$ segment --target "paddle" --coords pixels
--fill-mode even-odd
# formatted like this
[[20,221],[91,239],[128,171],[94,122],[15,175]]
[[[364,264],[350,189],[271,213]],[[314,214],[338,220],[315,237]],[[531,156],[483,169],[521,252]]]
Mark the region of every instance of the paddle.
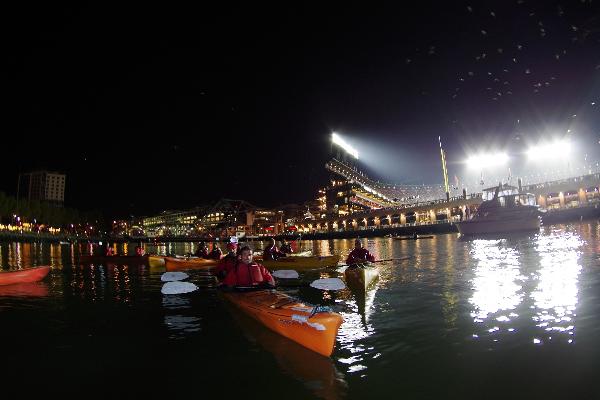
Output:
[[284,279],[297,279],[299,276],[298,272],[294,270],[277,270],[272,273],[272,276],[277,278]]
[[188,282],[183,282],[175,281],[173,282],[166,282],[161,289],[161,293],[166,295],[167,294],[180,294],[192,292],[198,289],[198,286],[192,283]]
[[338,278],[324,278],[313,281],[309,286],[321,290],[343,290],[346,286],[342,280]]
[[189,275],[183,272],[166,272],[161,275],[161,281],[166,282],[176,281],[180,281],[188,278],[190,276]]
[[[376,263],[392,261],[401,261],[406,260],[412,258],[412,256],[407,256],[398,258],[385,259],[373,261],[364,260],[364,263]],[[353,265],[354,264],[339,264],[335,266],[337,267],[341,267]],[[356,263],[359,264],[361,263]]]

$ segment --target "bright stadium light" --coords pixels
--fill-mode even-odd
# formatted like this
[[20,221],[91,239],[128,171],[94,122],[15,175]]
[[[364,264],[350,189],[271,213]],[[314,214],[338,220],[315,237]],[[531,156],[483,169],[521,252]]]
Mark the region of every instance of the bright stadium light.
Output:
[[467,159],[467,163],[470,168],[474,169],[478,169],[499,167],[503,166],[507,164],[509,159],[508,155],[504,153],[492,153],[488,154],[480,154],[472,156]]
[[353,156],[353,157],[357,159],[359,158],[357,150],[343,140],[339,135],[334,132],[333,134],[332,132],[332,142],[337,145],[343,149],[349,154]]
[[568,157],[571,150],[571,143],[567,140],[558,140],[551,143],[546,143],[532,147],[527,150],[528,159],[534,161],[550,159],[564,158]]

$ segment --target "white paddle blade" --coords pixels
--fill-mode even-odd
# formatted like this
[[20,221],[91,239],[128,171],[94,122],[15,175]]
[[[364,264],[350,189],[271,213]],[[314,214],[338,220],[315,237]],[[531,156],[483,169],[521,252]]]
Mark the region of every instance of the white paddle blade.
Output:
[[297,271],[293,270],[277,270],[272,273],[273,276],[277,278],[288,279],[295,279],[299,278],[299,275]]
[[165,282],[180,281],[188,278],[190,276],[189,275],[183,272],[166,272],[161,275],[161,281]]
[[178,294],[189,293],[195,291],[199,287],[192,283],[188,282],[168,282],[163,285],[161,292],[163,294]]
[[337,278],[327,278],[323,279],[319,279],[312,282],[309,286],[322,290],[341,290],[346,287],[344,283],[341,279]]

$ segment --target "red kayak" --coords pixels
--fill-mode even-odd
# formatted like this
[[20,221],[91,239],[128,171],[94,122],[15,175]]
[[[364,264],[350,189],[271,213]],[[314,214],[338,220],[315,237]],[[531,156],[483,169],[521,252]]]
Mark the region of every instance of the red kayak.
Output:
[[8,285],[0,286],[0,297],[47,297],[49,294],[48,285],[44,282],[29,282],[27,283],[19,283]]
[[12,284],[21,283],[34,282],[39,281],[46,277],[50,270],[51,266],[40,266],[20,270],[6,271],[0,271],[0,285],[8,285]]

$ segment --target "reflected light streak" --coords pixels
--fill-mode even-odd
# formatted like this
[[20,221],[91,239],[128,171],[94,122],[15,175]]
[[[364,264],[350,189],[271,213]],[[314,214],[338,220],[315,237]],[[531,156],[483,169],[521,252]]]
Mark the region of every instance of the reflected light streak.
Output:
[[[492,314],[496,314],[500,311],[515,309],[521,302],[524,296],[520,292],[522,288],[522,283],[526,278],[520,274],[520,265],[517,251],[511,248],[503,247],[504,240],[474,240],[471,255],[478,262],[475,270],[476,276],[472,281],[474,292],[469,302],[476,308],[470,313],[475,322],[482,322]],[[502,315],[497,317],[499,321],[509,321],[508,316]]]
[[550,334],[553,332],[570,334],[574,331],[573,318],[576,314],[576,307],[578,303],[578,277],[583,267],[578,263],[580,254],[579,249],[583,244],[582,240],[577,236],[571,233],[563,233],[565,234],[540,237],[536,245],[536,249],[541,257],[541,268],[537,275],[538,283],[531,296],[537,309],[536,314],[532,317],[537,326]]

